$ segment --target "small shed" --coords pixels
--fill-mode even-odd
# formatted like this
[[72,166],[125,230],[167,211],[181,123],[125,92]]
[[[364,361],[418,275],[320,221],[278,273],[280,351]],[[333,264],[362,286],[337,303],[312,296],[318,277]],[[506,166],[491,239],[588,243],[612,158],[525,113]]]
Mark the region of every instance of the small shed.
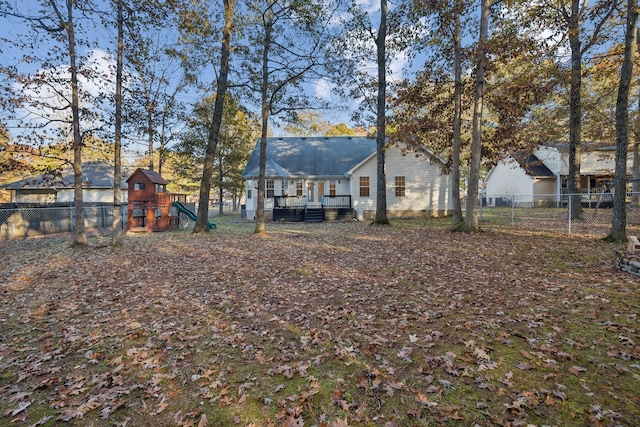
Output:
[[175,201],[180,201],[181,196],[186,200],[186,195],[168,193],[166,189],[167,181],[154,171],[139,168],[127,179],[128,189],[128,220],[127,231],[137,232],[142,231],[165,231],[179,226],[179,218],[176,208],[171,205]]

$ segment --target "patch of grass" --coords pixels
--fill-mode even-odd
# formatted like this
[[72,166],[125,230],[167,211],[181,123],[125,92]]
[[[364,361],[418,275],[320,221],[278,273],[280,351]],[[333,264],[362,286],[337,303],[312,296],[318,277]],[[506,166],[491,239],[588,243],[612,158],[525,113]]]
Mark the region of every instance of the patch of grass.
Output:
[[[201,236],[184,231],[125,236],[122,246],[112,249],[93,237],[88,248],[70,248],[63,239],[24,240],[0,248],[6,266],[0,284],[0,411],[16,409],[15,393],[25,391],[37,397],[28,409],[26,423],[33,424],[45,415],[54,417],[44,425],[56,425],[67,410],[85,410],[93,397],[100,396],[100,405],[70,422],[100,427],[129,419],[128,425],[197,425],[204,413],[210,425],[281,426],[292,417],[312,426],[344,419],[350,425],[383,425],[390,421],[410,426],[517,424],[582,426],[597,418],[605,425],[640,425],[637,391],[640,304],[632,297],[638,292],[638,282],[612,268],[611,246],[603,242],[548,232],[529,232],[508,227],[475,234],[450,233],[450,219],[394,220],[391,227],[370,227],[364,223],[268,224],[268,237],[255,239],[252,225],[227,216],[214,218],[219,228]],[[104,409],[123,401],[112,413]]]

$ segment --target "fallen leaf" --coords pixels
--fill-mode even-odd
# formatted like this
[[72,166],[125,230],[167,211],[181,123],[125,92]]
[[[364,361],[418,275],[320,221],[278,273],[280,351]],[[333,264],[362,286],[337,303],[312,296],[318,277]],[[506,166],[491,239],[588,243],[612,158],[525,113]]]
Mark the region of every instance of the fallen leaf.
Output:
[[197,427],[206,427],[208,423],[206,414],[202,414]]
[[574,375],[578,376],[581,373],[583,373],[587,371],[587,369],[583,367],[573,365],[567,370]]
[[535,369],[535,365],[525,362],[519,362],[519,363],[515,365],[518,369],[525,370],[530,370]]

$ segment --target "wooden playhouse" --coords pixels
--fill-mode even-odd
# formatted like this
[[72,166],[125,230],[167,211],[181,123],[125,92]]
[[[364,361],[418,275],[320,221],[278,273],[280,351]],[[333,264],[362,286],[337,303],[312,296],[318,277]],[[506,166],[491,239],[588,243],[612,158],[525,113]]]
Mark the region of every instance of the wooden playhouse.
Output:
[[179,214],[173,202],[186,203],[186,195],[166,192],[167,181],[154,171],[139,168],[127,179],[128,189],[128,216],[127,231],[137,232],[152,231],[164,231],[179,227]]

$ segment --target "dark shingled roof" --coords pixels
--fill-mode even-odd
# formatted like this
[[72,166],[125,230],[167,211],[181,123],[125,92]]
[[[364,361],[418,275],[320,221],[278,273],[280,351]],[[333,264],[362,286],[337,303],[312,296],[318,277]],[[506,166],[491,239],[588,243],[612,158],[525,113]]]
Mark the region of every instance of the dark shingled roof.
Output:
[[[151,183],[156,184],[163,184],[165,185],[170,183],[164,179],[157,173],[151,170],[146,169],[138,168],[134,173],[139,171],[147,177]],[[128,182],[130,182],[129,181],[133,175],[133,174],[125,181]]]
[[534,154],[530,154],[524,162],[520,162],[521,165],[527,173],[529,175],[535,177],[551,177],[555,176],[553,172],[536,156]]
[[[6,189],[38,188],[74,188],[74,172],[72,166],[67,166],[61,170],[59,175],[48,174],[44,174],[24,179],[1,186]],[[82,163],[83,182],[85,182],[87,188],[113,188],[113,181],[114,167],[106,162],[96,161]],[[126,182],[121,181],[121,188],[127,188]]]
[[[305,177],[309,176],[328,177],[343,177],[346,173],[371,155],[376,152],[376,139],[364,137],[283,137],[283,138],[267,138],[267,161],[266,176],[277,177]],[[260,142],[259,139],[242,175],[245,179],[258,177],[259,166]]]

